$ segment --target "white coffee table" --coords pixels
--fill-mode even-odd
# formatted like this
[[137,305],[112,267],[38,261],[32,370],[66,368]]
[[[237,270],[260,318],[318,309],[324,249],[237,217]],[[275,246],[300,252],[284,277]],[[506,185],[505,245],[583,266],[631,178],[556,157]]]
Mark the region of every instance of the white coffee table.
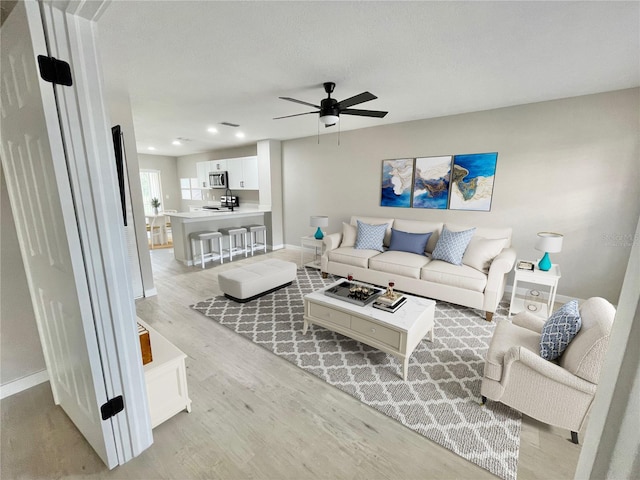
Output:
[[335,283],[315,292],[305,295],[304,300],[305,309],[303,335],[307,332],[309,325],[315,324],[336,332],[400,358],[403,364],[402,378],[406,381],[407,377],[409,359],[415,348],[427,333],[431,333],[428,340],[433,341],[435,301],[428,299],[406,295],[407,302],[393,314],[377,309],[370,305],[360,306],[324,295],[324,291],[344,281],[342,279]]

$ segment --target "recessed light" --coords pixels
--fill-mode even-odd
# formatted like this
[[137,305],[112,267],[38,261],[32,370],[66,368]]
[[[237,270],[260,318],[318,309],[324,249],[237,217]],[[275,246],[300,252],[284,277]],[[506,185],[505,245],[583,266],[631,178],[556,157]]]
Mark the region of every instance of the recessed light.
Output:
[[172,144],[177,146],[181,145],[181,142],[177,140],[174,140],[172,143]]
[[211,127],[206,130],[210,133],[218,133],[218,132],[217,128],[213,127]]
[[242,132],[238,132],[234,135],[238,138],[244,138],[245,136],[246,135]]
[[155,147],[151,146],[150,147],[149,145],[148,150],[152,151],[156,150]]

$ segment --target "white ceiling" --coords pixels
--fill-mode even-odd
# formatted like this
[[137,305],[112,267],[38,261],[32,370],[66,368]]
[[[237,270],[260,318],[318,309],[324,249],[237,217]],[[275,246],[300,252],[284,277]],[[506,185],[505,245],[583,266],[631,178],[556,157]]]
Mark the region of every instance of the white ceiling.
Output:
[[[333,97],[341,100],[367,90],[380,98],[354,107],[390,111],[384,119],[341,115],[341,131],[640,86],[640,2],[628,2],[311,2],[115,1],[98,22],[107,88],[129,90],[139,152],[174,156],[252,143],[262,139],[287,139],[316,135],[319,129],[316,114],[274,121],[273,117],[306,112],[314,109],[277,98],[287,96],[316,104],[325,96],[321,83],[331,80],[337,84]],[[179,147],[170,143],[178,137],[192,139]],[[242,125],[237,129],[220,125],[223,120]],[[247,135],[242,141],[233,136],[239,129]],[[322,128],[320,134],[336,132],[337,127]],[[214,136],[205,130],[214,125],[220,132]]]

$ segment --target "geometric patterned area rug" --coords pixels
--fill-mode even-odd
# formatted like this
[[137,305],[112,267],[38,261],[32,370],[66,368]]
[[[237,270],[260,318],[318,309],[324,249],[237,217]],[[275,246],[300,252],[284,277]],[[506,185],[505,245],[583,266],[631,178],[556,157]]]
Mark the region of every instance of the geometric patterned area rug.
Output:
[[479,311],[442,302],[436,302],[434,342],[423,339],[410,358],[407,382],[401,379],[402,365],[395,357],[339,334],[314,325],[303,336],[304,295],[334,282],[337,278],[322,279],[317,269],[299,269],[296,280],[290,286],[241,305],[222,296],[206,299],[190,307],[341,390],[473,463],[506,480],[516,480],[522,415],[498,402],[489,402],[482,407],[480,389],[485,356],[497,319],[508,314],[507,306],[500,306],[491,323],[484,320]]

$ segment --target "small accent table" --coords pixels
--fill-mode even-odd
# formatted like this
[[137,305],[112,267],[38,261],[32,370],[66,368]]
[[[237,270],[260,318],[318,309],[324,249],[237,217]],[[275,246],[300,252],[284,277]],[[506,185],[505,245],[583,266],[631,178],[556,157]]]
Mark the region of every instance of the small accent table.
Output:
[[554,305],[558,282],[561,277],[560,267],[554,263],[549,271],[542,271],[537,266],[537,262],[530,262],[534,264],[534,271],[528,270],[518,269],[517,266],[521,260],[518,260],[514,268],[515,275],[512,289],[512,293],[509,312],[510,317],[515,314],[520,312],[526,310],[526,298],[521,297],[516,295],[518,283],[526,283],[544,286],[548,287],[549,291],[547,304],[541,303],[541,308],[537,311],[531,312],[546,320],[551,313]]
[[[317,269],[321,269],[320,257],[323,253],[324,244],[322,239],[316,239],[314,236],[310,235],[308,236],[301,237],[301,265],[304,267],[308,267]],[[305,253],[309,253],[307,251],[313,249],[314,251],[314,256],[312,261],[308,262],[305,261]]]

